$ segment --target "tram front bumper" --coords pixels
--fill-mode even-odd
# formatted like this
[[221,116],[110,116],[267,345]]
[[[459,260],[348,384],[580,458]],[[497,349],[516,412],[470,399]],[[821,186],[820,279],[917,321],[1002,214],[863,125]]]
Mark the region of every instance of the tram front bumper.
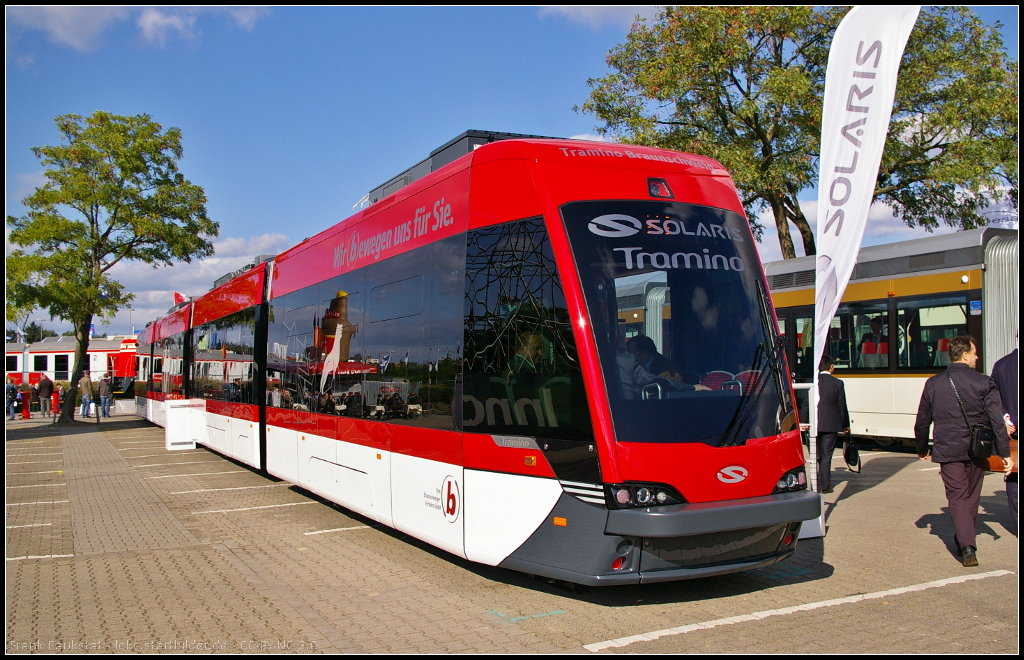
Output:
[[612,535],[654,538],[686,536],[798,522],[817,518],[822,512],[822,501],[819,493],[810,490],[751,498],[716,502],[683,504],[639,509],[624,509],[608,511],[605,533]]

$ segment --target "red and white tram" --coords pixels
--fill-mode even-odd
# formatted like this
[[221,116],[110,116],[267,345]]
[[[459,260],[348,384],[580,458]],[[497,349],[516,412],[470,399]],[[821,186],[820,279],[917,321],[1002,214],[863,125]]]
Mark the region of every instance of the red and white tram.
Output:
[[487,143],[487,134],[469,133],[451,142],[466,154],[454,159],[441,150],[404,175],[403,186],[347,219],[149,325],[139,340],[139,413],[171,429],[169,414],[192,414],[190,432],[202,444],[469,560],[580,584],[605,585],[675,580],[756,568],[788,558],[795,548],[801,523],[821,514],[820,497],[806,488],[803,453],[785,358],[755,245],[730,176],[719,163],[702,157],[642,147],[561,140],[509,139]]

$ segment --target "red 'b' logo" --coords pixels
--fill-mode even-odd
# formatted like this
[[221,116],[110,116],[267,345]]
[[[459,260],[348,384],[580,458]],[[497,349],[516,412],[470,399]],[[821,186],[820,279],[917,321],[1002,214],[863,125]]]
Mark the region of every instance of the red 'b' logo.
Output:
[[446,520],[451,523],[455,522],[459,517],[461,505],[461,500],[457,481],[450,475],[444,479],[441,490],[442,496],[442,507]]

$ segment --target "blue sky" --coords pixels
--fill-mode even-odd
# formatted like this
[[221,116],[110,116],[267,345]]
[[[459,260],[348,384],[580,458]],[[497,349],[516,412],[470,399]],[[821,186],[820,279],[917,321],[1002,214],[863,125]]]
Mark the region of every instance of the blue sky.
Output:
[[[67,113],[89,114],[100,109],[121,115],[150,114],[157,123],[182,129],[185,155],[179,166],[186,177],[206,190],[209,215],[222,226],[214,259],[155,270],[144,265],[120,265],[116,276],[138,296],[130,319],[137,329],[172,305],[172,291],[196,296],[208,290],[214,279],[261,253],[276,253],[347,217],[359,197],[469,128],[558,136],[594,135],[595,119],[572,111],[588,97],[587,79],[606,74],[605,53],[624,39],[634,14],[653,15],[653,8],[143,8],[9,7],[6,11],[7,48],[6,212],[17,216],[25,212],[19,201],[43,182],[42,169],[29,148],[58,141],[52,118]],[[1017,7],[976,8],[985,23],[1001,20],[1009,54],[1017,60]],[[885,242],[918,236],[881,211],[873,213],[866,242]],[[761,250],[765,261],[779,257],[776,235],[767,231]],[[103,332],[129,332],[127,309]],[[39,313],[31,317],[58,331],[66,326]]]

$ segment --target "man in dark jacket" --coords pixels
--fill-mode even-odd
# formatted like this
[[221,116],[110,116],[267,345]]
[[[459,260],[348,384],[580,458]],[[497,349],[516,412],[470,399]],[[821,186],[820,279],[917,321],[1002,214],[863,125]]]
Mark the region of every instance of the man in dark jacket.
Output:
[[840,432],[850,433],[850,420],[846,400],[844,383],[834,376],[834,360],[829,354],[823,354],[819,364],[819,378],[818,383],[819,393],[817,429],[818,455],[818,488],[820,492],[827,493],[833,492],[831,485],[831,466],[834,449]]
[[40,381],[38,388],[38,393],[40,401],[40,409],[44,417],[50,417],[51,415],[53,388],[53,382],[45,374],[41,374]]
[[[954,541],[962,557],[964,566],[977,566],[976,547],[976,522],[982,482],[985,472],[985,462],[971,459],[968,453],[971,439],[971,427],[981,424],[991,426],[996,436],[996,451],[1003,460],[1006,472],[1012,468],[1007,434],[1004,426],[998,388],[992,378],[976,371],[977,355],[976,341],[967,334],[950,339],[948,350],[950,364],[946,371],[926,380],[915,425],[918,458],[939,463],[955,534]],[[928,449],[929,431],[934,422],[932,449]]]

